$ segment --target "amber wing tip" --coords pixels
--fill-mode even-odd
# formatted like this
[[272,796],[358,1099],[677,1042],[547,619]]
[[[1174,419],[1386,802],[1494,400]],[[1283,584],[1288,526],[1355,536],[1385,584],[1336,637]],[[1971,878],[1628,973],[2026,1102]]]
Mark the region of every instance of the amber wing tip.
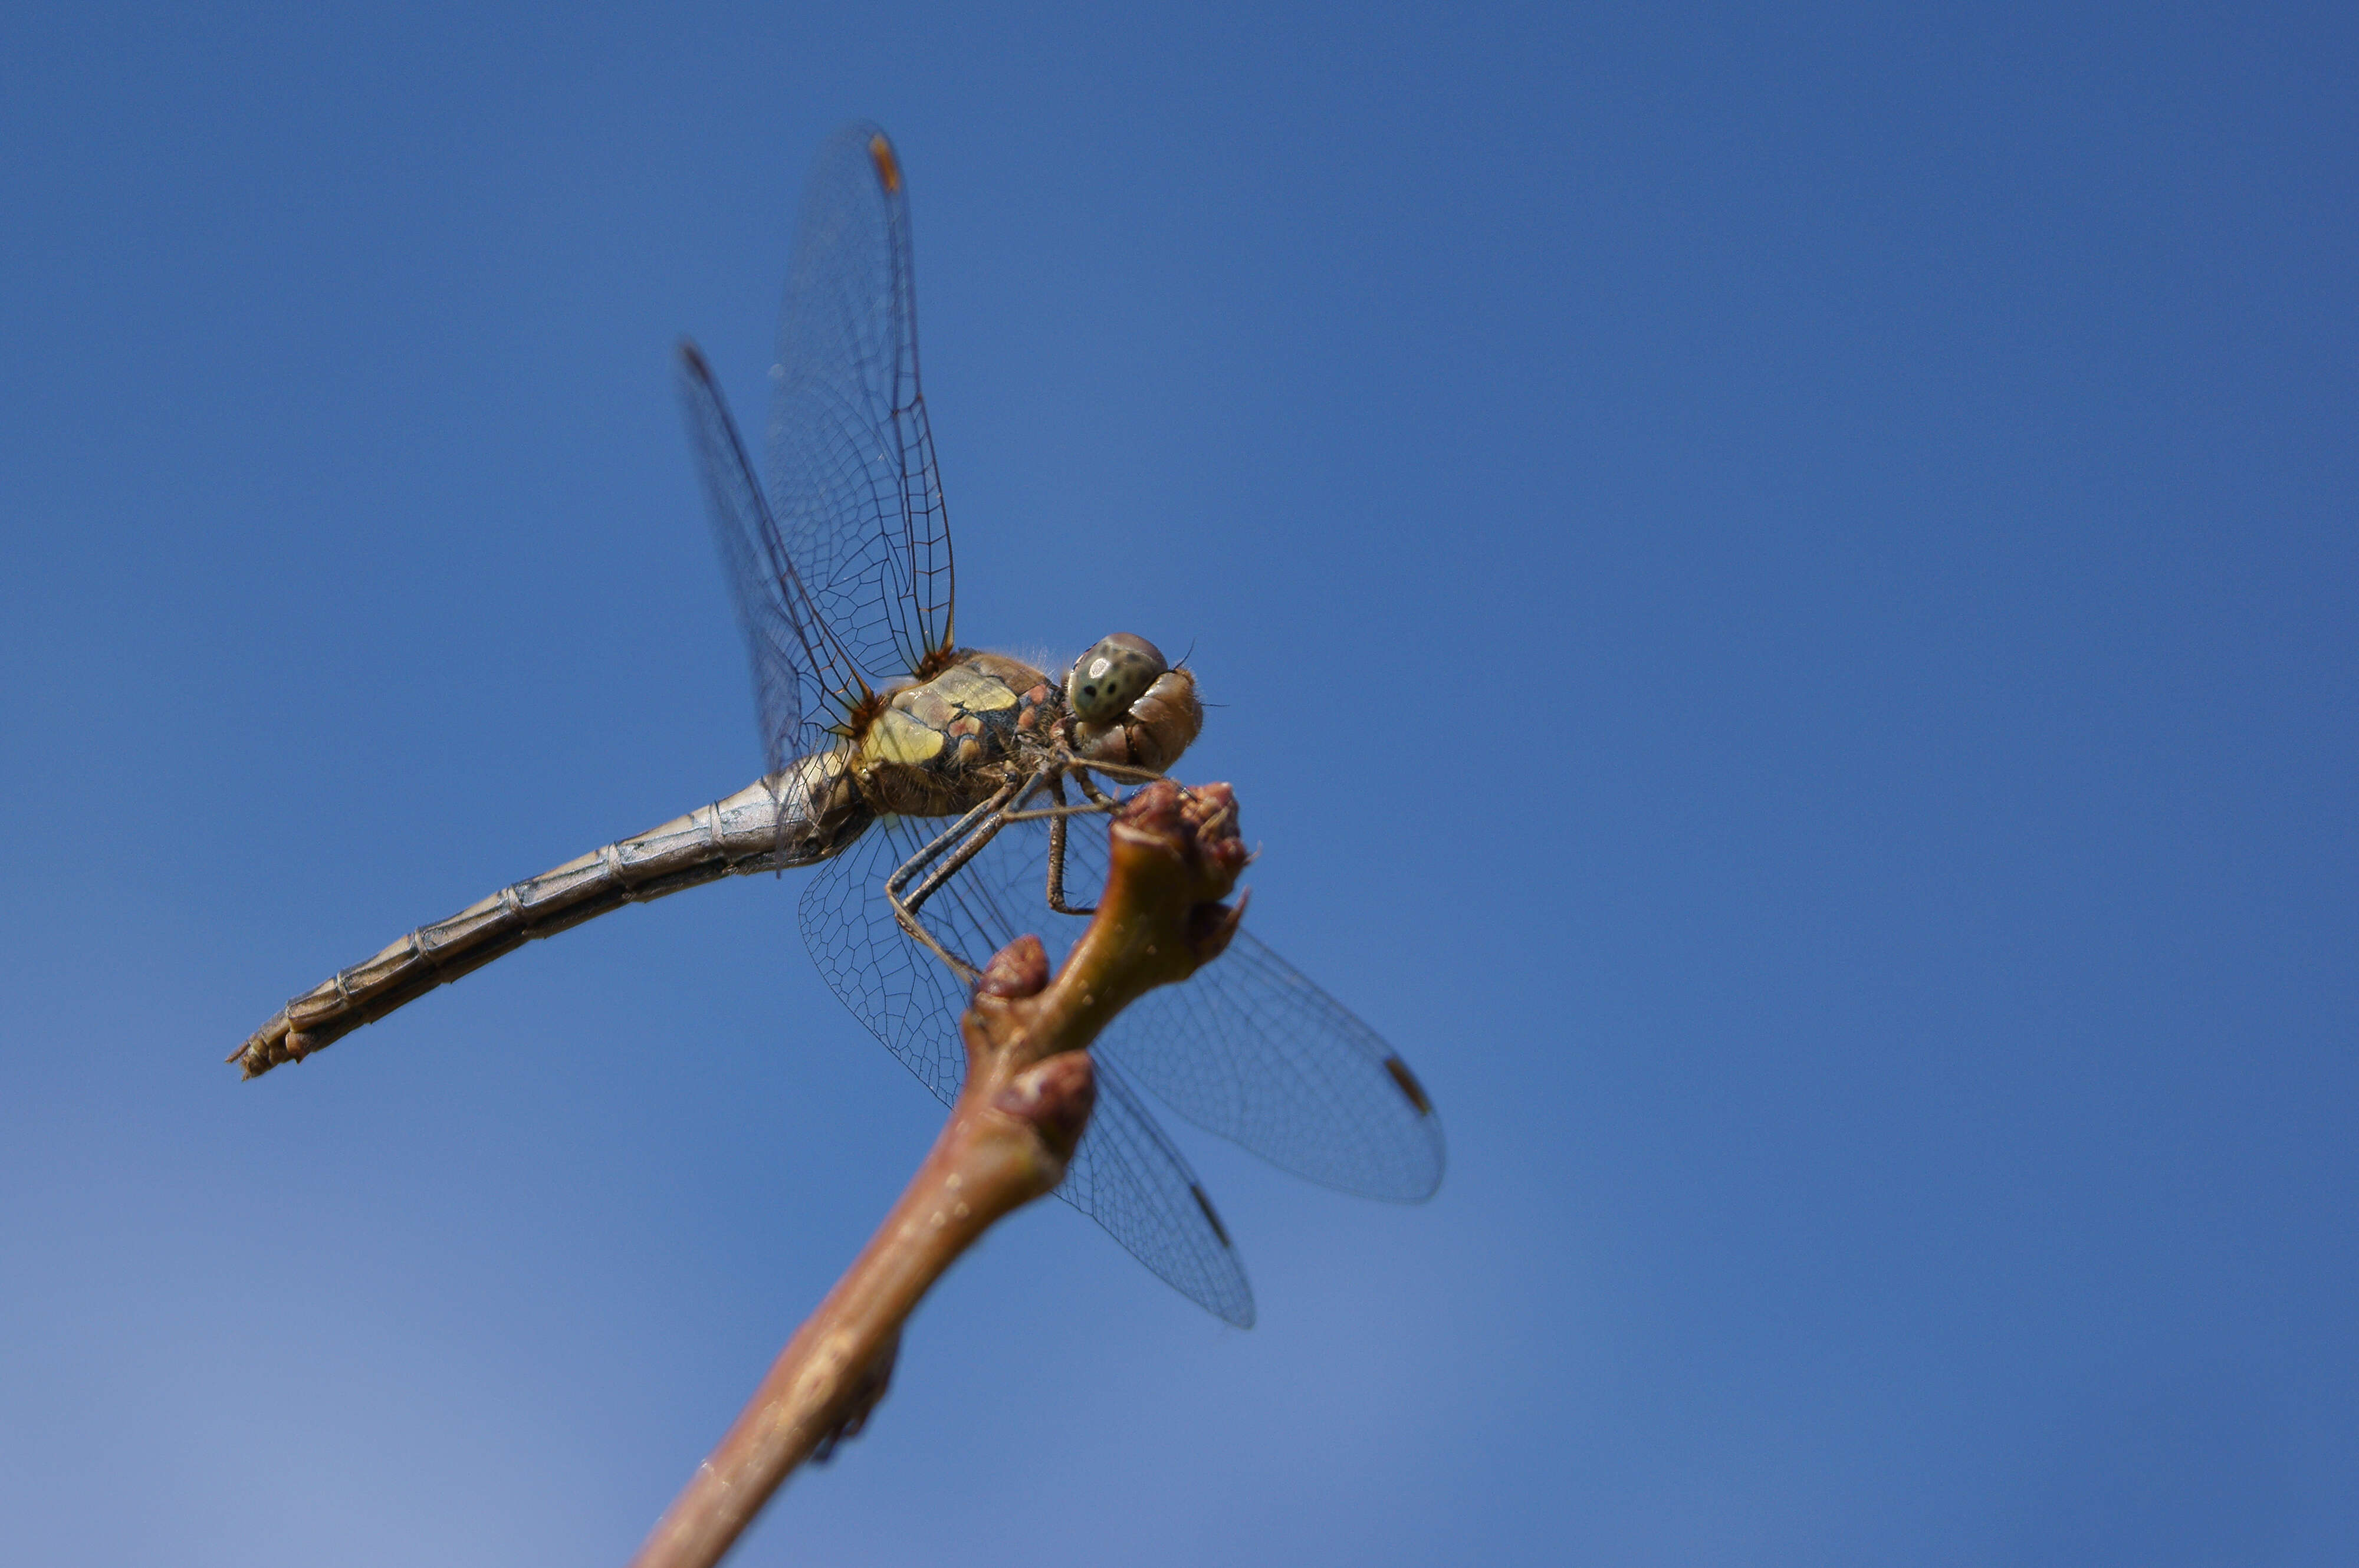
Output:
[[888,138],[882,132],[872,135],[868,144],[868,151],[882,187],[887,194],[898,192],[901,183],[901,176],[896,153]]

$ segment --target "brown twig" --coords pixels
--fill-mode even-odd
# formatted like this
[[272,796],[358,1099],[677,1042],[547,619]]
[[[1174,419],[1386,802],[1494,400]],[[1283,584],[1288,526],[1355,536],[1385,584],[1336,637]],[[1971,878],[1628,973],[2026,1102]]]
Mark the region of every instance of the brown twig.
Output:
[[990,961],[961,1024],[969,1070],[948,1123],[911,1182],[859,1258],[786,1346],[739,1418],[672,1504],[632,1562],[632,1568],[712,1568],[794,1467],[856,1432],[885,1391],[905,1321],[936,1279],[998,1218],[1055,1188],[1086,1125],[1095,1090],[1087,1047],[1116,1012],[1155,985],[1184,980],[1224,948],[1243,911],[1222,904],[1249,856],[1237,834],[1234,797],[1225,784],[1189,790],[1160,781],[1142,789],[1113,819],[1109,876],[1093,920],[1052,982],[1038,938],[1021,937]]

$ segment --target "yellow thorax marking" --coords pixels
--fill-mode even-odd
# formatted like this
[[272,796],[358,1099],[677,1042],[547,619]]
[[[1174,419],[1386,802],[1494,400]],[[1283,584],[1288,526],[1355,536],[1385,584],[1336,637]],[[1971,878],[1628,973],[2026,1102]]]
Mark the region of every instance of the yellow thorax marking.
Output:
[[1015,694],[1002,682],[981,674],[969,666],[958,665],[946,670],[930,683],[931,690],[948,698],[970,713],[990,712],[1014,706],[1017,700]]
[[863,751],[873,760],[908,766],[922,764],[939,756],[947,743],[946,733],[964,714],[979,714],[1016,706],[1018,699],[1005,683],[961,664],[946,670],[929,682],[896,692],[870,726],[863,742]]
[[946,741],[941,732],[925,725],[896,706],[883,710],[869,728],[863,748],[875,759],[900,765],[919,765],[939,754]]

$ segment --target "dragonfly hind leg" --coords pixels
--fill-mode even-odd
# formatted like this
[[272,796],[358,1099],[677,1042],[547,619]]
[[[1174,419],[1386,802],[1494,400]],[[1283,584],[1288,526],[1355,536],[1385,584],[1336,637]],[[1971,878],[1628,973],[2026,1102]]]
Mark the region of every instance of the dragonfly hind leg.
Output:
[[[1075,906],[1068,900],[1065,885],[1070,819],[1078,816],[1103,816],[1117,811],[1124,800],[1101,787],[1090,775],[1101,771],[1115,783],[1143,783],[1161,777],[1148,769],[1075,758],[1065,753],[1027,777],[1004,786],[920,846],[886,879],[884,890],[897,926],[970,985],[982,974],[978,963],[951,950],[919,916],[925,904],[1010,824],[1044,820],[1049,823],[1045,900],[1051,912],[1082,918],[1095,913],[1094,906]],[[1080,804],[1070,802],[1063,787],[1069,776],[1085,798]],[[1051,804],[1029,804],[1045,793]]]
[[[1006,821],[1002,811],[1024,786],[1009,783],[919,848],[886,880],[885,891],[897,924],[968,983],[979,978],[980,968],[942,945],[917,917],[925,902],[991,841]],[[951,853],[914,890],[905,892],[911,878],[946,853]]]

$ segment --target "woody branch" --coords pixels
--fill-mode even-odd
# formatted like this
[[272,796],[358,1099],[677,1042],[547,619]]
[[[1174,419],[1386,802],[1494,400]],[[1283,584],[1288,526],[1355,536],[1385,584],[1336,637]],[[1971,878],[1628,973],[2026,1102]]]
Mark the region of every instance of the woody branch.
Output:
[[1225,784],[1189,790],[1159,781],[1140,791],[1113,817],[1107,882],[1092,921],[1053,980],[1038,937],[1018,938],[989,962],[961,1023],[968,1066],[963,1088],[932,1150],[867,1247],[784,1349],[734,1425],[679,1494],[633,1560],[632,1568],[712,1568],[795,1467],[856,1432],[885,1392],[905,1321],[937,1279],[1000,1217],[1051,1191],[1062,1178],[1093,1107],[1095,1083],[1086,1048],[1122,1008],[1154,986],[1184,980],[1224,949],[1243,909],[1222,904],[1249,856],[1237,834],[1234,796]]

